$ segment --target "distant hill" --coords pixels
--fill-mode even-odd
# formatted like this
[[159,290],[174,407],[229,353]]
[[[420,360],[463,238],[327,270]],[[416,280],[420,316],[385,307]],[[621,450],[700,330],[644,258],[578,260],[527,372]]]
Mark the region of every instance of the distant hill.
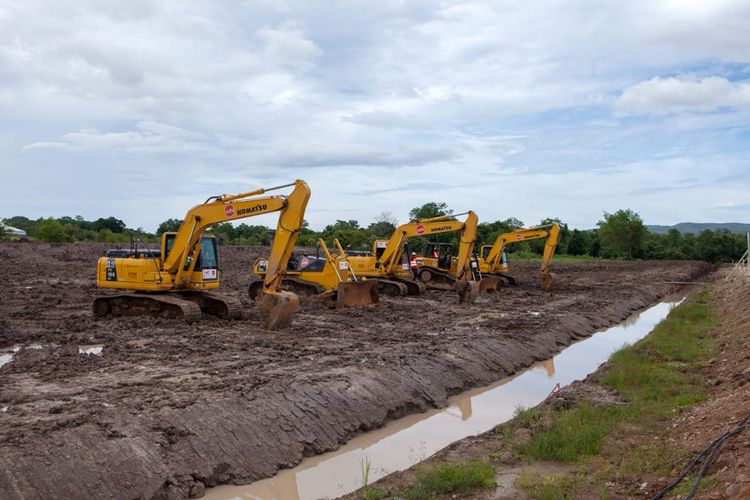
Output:
[[671,229],[676,229],[682,233],[694,233],[696,234],[706,229],[713,230],[726,229],[734,233],[745,233],[750,232],[750,224],[742,223],[701,223],[683,222],[671,226],[661,225],[645,225],[649,230],[657,234],[665,234]]

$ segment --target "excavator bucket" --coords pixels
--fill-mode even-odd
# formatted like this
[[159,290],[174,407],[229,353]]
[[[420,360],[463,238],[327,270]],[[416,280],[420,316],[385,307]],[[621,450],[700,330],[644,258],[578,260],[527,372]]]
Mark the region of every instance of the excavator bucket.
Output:
[[456,281],[455,288],[459,296],[459,303],[470,305],[474,303],[480,292],[480,283],[475,281]]
[[299,307],[299,299],[297,295],[291,292],[282,291],[273,293],[267,293],[259,291],[256,301],[260,312],[262,328],[266,330],[276,330],[284,328],[290,325]]
[[336,308],[351,307],[359,307],[377,304],[379,300],[377,280],[363,280],[355,282],[340,282],[337,287]]
[[497,292],[502,285],[502,278],[495,276],[486,276],[479,281],[479,293],[492,293]]
[[550,291],[554,286],[556,282],[556,275],[553,273],[542,273],[540,277],[543,290],[546,292]]

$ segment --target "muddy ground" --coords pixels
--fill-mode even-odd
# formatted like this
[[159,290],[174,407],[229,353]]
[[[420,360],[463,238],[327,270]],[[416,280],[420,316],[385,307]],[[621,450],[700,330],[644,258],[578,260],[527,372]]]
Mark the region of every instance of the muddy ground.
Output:
[[[710,270],[708,264],[693,262],[611,262],[552,264],[560,281],[551,295],[541,292],[536,280],[536,265],[516,263],[512,273],[519,278],[520,285],[480,299],[471,308],[459,307],[453,294],[431,290],[425,296],[396,299],[384,296],[376,308],[330,311],[317,302],[305,301],[292,327],[282,332],[262,332],[254,307],[244,291],[251,279],[250,263],[264,248],[230,247],[223,248],[223,292],[243,299],[247,317],[241,321],[206,320],[193,326],[150,317],[94,320],[90,311],[91,300],[98,292],[94,283],[95,262],[106,246],[94,244],[52,246],[28,243],[0,243],[0,352],[20,347],[10,363],[0,367],[0,498],[145,498],[201,496],[205,487],[227,482],[244,483],[272,475],[279,468],[293,466],[306,456],[332,450],[353,436],[397,417],[447,403],[445,398],[474,386],[485,385],[554,354],[570,342],[625,319],[631,312],[650,305],[678,286],[668,283],[699,279]],[[79,354],[79,345],[104,344],[102,355]]]

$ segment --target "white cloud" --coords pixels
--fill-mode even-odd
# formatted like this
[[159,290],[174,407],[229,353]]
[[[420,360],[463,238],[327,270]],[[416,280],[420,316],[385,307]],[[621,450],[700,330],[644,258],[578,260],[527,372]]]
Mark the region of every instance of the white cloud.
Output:
[[307,38],[300,28],[294,22],[289,22],[278,28],[271,28],[265,27],[259,30],[257,34],[264,44],[264,51],[268,58],[280,64],[287,65],[305,65],[311,62],[315,58],[320,55],[321,51],[315,43]]
[[[165,218],[179,216],[189,204],[213,192],[233,192],[304,177],[313,188],[309,219],[317,227],[340,215],[365,220],[387,208],[402,217],[416,204],[439,198],[458,209],[475,208],[484,218],[516,216],[528,222],[556,213],[583,227],[593,226],[603,209],[632,208],[661,206],[671,217],[696,219],[727,195],[725,188],[705,188],[685,202],[685,189],[663,195],[637,192],[640,181],[666,185],[666,180],[648,176],[648,168],[661,168],[671,160],[716,168],[729,161],[741,172],[734,184],[747,188],[748,126],[747,86],[750,79],[750,4],[746,0],[593,2],[586,0],[554,0],[513,4],[456,0],[367,2],[335,0],[326,4],[288,0],[241,2],[206,2],[195,0],[51,2],[47,0],[7,0],[0,2],[0,152],[0,215],[15,213],[22,197],[74,188],[81,198],[45,196],[33,207],[43,215],[73,213],[78,199],[85,199],[91,216],[109,215],[113,199],[119,200],[117,216],[136,226],[153,227]],[[113,182],[95,183],[104,163]]]
[[706,112],[713,111],[723,108],[750,108],[750,82],[745,81],[733,82],[721,77],[713,76],[700,79],[682,76],[677,78],[663,78],[655,77],[650,80],[639,83],[625,90],[616,103],[616,109],[623,114],[650,114],[659,115],[671,113],[692,112]]
[[208,138],[202,134],[185,130],[171,125],[148,121],[137,123],[134,130],[119,132],[102,132],[95,130],[81,130],[64,134],[60,137],[60,141],[51,141],[33,143],[24,147],[23,151],[46,150],[60,150],[74,152],[95,152],[150,154],[158,153],[191,154],[210,151],[214,148],[207,140]]

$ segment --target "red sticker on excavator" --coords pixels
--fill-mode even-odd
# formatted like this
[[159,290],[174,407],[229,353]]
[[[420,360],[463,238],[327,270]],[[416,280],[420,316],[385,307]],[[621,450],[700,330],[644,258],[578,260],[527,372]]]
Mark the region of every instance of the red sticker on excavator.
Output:
[[232,217],[235,213],[235,211],[233,205],[229,204],[230,205],[225,206],[224,212],[227,217]]
[[425,229],[423,225],[417,225],[416,228],[416,233],[420,235],[424,233]]

